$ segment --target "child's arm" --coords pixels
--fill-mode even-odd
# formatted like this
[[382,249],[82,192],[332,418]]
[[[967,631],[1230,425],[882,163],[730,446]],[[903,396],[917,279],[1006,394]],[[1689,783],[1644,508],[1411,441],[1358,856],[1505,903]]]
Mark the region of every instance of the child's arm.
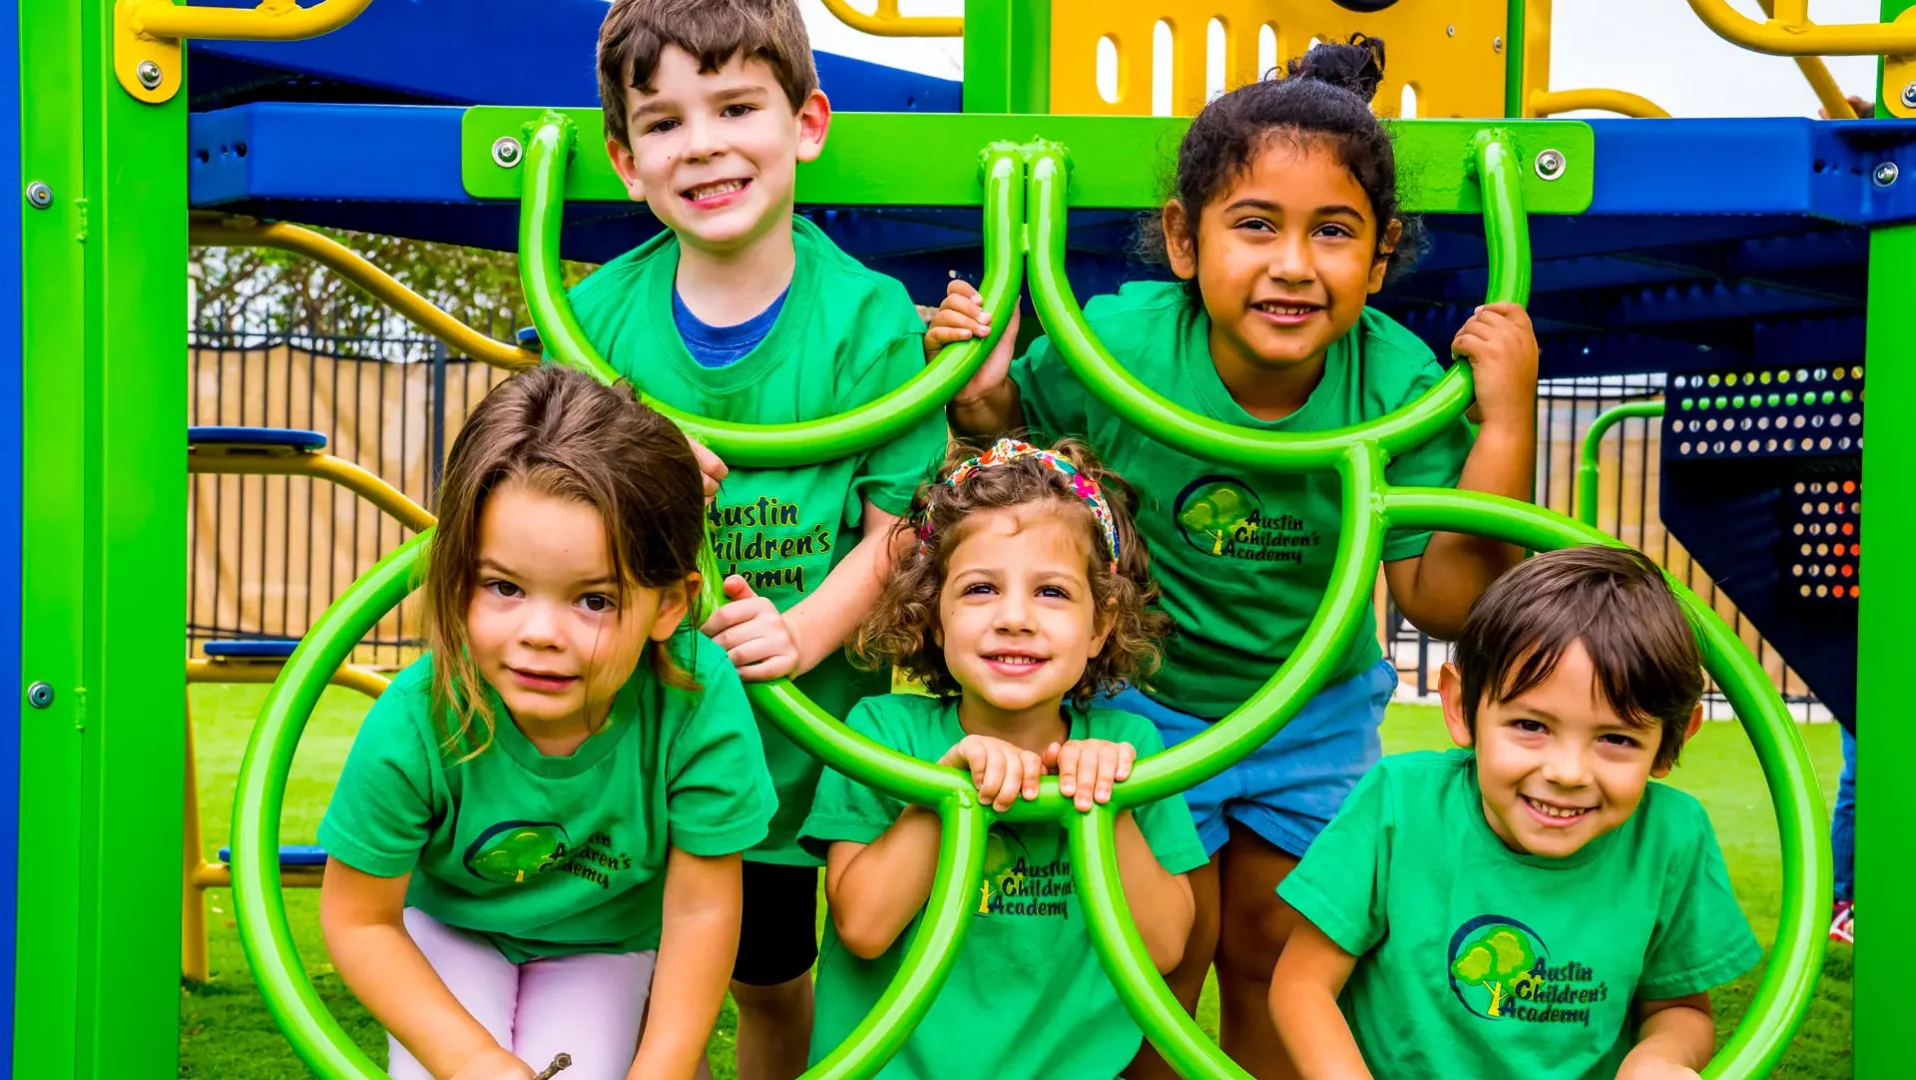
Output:
[[1301,1080],[1371,1080],[1371,1075],[1337,1001],[1358,959],[1342,949],[1309,920],[1300,920],[1285,944],[1272,977],[1269,1004],[1274,1023]]
[[[934,811],[909,806],[879,838],[868,845],[844,841],[832,843],[827,855],[826,890],[831,917],[840,939],[853,954],[869,961],[882,955],[927,903],[936,870],[942,825]],[[982,801],[1002,812],[1020,797],[1034,799],[1045,768],[1040,756],[990,737],[970,735],[951,748],[936,764],[969,768]]]
[[728,577],[723,585],[729,601],[709,618],[701,631],[723,648],[746,681],[762,681],[805,674],[841,647],[879,598],[894,561],[897,517],[863,501],[863,535],[860,541],[807,597],[781,614],[769,599],[757,596],[742,577]]
[[497,1043],[488,1031],[459,1003],[405,929],[402,918],[409,875],[385,879],[360,872],[335,858],[329,858],[321,886],[321,925],[325,943],[341,978],[371,1013],[433,1076],[467,1080],[530,1080],[533,1069]]
[[[1472,363],[1481,422],[1457,486],[1527,502],[1533,498],[1536,445],[1536,391],[1538,348],[1529,317],[1520,305],[1501,303],[1483,306],[1459,332],[1451,348]],[[1426,632],[1445,639],[1456,637],[1470,606],[1498,576],[1521,561],[1522,549],[1476,535],[1434,532],[1423,555],[1385,563],[1385,572],[1392,595],[1408,620]]]
[[[1018,386],[1009,376],[1019,324],[1019,310],[1014,306],[1012,318],[981,367],[954,398],[947,411],[949,424],[959,435],[974,439],[992,438],[1025,427],[1025,419]],[[951,280],[946,297],[928,326],[924,339],[928,361],[949,344],[990,337],[990,314],[984,307],[976,289],[961,279]]]
[[662,934],[651,990],[647,1022],[629,1074],[630,1080],[691,1080],[701,1061],[721,1007],[736,956],[742,912],[741,857],[737,854],[714,857],[695,856],[672,846],[668,855],[662,909]]
[[1637,1043],[1625,1059],[1618,1074],[1618,1080],[1696,1080],[1702,1068],[1707,1065],[1714,1051],[1715,1027],[1709,995],[1705,992],[1673,999],[1638,1002],[1639,1026]]
[[[1158,860],[1130,810],[1118,814],[1115,829],[1118,865],[1126,900],[1152,961],[1160,973],[1170,972],[1181,962],[1195,916],[1195,899],[1186,875],[1169,873]],[[1072,798],[1080,813],[1109,801],[1113,785],[1128,778],[1137,755],[1132,744],[1089,739],[1056,744],[1045,755],[1047,765],[1055,762],[1061,794]]]

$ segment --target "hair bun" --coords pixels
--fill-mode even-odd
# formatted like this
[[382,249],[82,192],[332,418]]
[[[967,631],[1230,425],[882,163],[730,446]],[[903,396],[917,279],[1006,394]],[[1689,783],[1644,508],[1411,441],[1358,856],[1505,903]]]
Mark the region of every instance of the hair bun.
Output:
[[1289,62],[1287,72],[1288,78],[1318,81],[1346,90],[1367,103],[1373,99],[1384,77],[1385,49],[1382,39],[1354,33],[1348,44],[1322,43]]

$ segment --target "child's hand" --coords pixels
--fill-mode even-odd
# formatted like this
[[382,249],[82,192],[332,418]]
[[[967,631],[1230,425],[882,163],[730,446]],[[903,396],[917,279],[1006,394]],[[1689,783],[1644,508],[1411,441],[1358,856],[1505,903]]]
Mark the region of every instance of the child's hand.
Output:
[[452,1080],[533,1080],[535,1073],[533,1069],[510,1052],[502,1048],[495,1048],[469,1062],[449,1079]]
[[701,471],[705,502],[709,503],[713,500],[718,492],[720,482],[729,474],[729,467],[712,451],[696,440],[687,438]]
[[1137,756],[1135,747],[1128,743],[1115,743],[1103,740],[1087,739],[1052,744],[1044,756],[1045,765],[1058,773],[1060,794],[1074,798],[1074,806],[1081,812],[1089,811],[1094,803],[1109,803],[1113,783],[1127,779]]
[[[928,361],[948,345],[964,341],[989,338],[991,317],[976,290],[962,279],[953,279],[948,286],[947,295],[924,335]],[[1015,305],[1009,324],[981,367],[952,400],[960,406],[976,402],[1001,386],[1008,378],[1020,317]]]
[[725,650],[744,681],[768,681],[788,675],[796,669],[799,659],[797,644],[784,618],[770,600],[756,595],[741,575],[731,575],[723,583],[724,592],[730,601],[713,613],[700,630]]
[[1027,800],[1036,799],[1040,781],[1047,771],[1040,755],[992,737],[976,735],[968,735],[939,758],[938,765],[952,767],[963,766],[970,770],[981,799],[999,813],[1009,808],[1021,794]]
[[1530,427],[1536,424],[1536,396],[1538,365],[1538,345],[1529,316],[1522,306],[1511,303],[1497,303],[1479,307],[1457,334],[1452,345],[1452,352],[1470,360],[1475,377],[1476,399],[1469,418],[1485,426],[1518,424]]

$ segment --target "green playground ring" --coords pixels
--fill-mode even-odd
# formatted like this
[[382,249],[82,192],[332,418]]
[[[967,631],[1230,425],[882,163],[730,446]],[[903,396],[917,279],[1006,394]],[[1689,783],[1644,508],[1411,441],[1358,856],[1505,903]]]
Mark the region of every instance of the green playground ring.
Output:
[[[992,340],[963,342],[947,348],[913,378],[864,406],[812,422],[764,425],[723,422],[691,414],[642,394],[643,400],[733,466],[787,467],[832,461],[883,445],[944,406],[984,363]],[[533,320],[549,353],[609,384],[619,379],[583,331],[566,297],[559,248],[568,162],[576,147],[576,126],[564,113],[549,110],[529,134],[525,151],[519,239],[521,279]],[[1016,145],[995,143],[980,154],[979,179],[984,189],[984,240],[986,273],[979,292],[996,328],[1006,326],[1022,285],[1021,237],[1012,222],[1023,222],[1023,161]]]
[[[1154,968],[1121,897],[1112,831],[1117,811],[1175,793],[1221,770],[1278,731],[1330,674],[1330,660],[1353,636],[1379,565],[1383,534],[1390,528],[1444,529],[1486,535],[1537,550],[1616,541],[1558,514],[1481,493],[1390,487],[1382,480],[1388,458],[1456,419],[1470,399],[1467,365],[1458,365],[1426,395],[1390,416],[1332,433],[1253,435],[1177,409],[1128,380],[1087,328],[1062,274],[1067,158],[1055,144],[988,150],[986,184],[1028,172],[1033,298],[1067,361],[1092,392],[1169,443],[1220,461],[1273,471],[1336,470],[1343,481],[1344,519],[1327,599],[1307,628],[1297,650],[1250,700],[1203,735],[1142,761],[1106,806],[1078,814],[1047,777],[1038,800],[1016,805],[1003,819],[1063,823],[1094,947],[1139,1026],[1183,1076],[1249,1080],[1183,1012]],[[271,690],[241,765],[234,816],[234,891],[243,946],[270,1008],[300,1058],[321,1078],[363,1080],[386,1075],[339,1028],[305,975],[286,919],[277,854],[284,787],[300,735],[329,677],[365,633],[410,592],[431,534],[427,531],[394,551],[351,587],[313,626]],[[1772,956],[1747,1016],[1704,1075],[1708,1080],[1744,1080],[1766,1074],[1787,1047],[1813,992],[1824,949],[1822,917],[1830,902],[1831,860],[1824,811],[1808,755],[1780,697],[1742,641],[1688,590],[1672,582],[1699,635],[1707,663],[1751,737],[1776,807],[1784,866],[1783,908]],[[848,1080],[873,1075],[909,1036],[948,975],[969,923],[969,886],[981,871],[985,833],[994,816],[978,804],[966,774],[911,759],[852,733],[782,679],[747,687],[752,700],[789,736],[828,765],[889,794],[937,809],[945,826],[938,870],[926,914],[893,983],[854,1034],[805,1078]],[[1492,259],[1490,298],[1522,301],[1528,292],[1528,244],[1515,155],[1498,129],[1489,129],[1474,144]],[[560,360],[605,378],[610,372],[570,324],[554,273],[528,274],[528,297],[543,336]],[[526,204],[539,211],[544,240],[542,255],[556,267],[557,200],[563,165],[529,156]],[[986,223],[1001,238],[1023,236],[1023,202],[1009,189],[987,206]],[[987,282],[1016,280],[1014,245],[988,247]],[[531,149],[563,159],[565,125],[553,121],[535,131]],[[832,443],[805,444],[810,425],[786,425],[777,436],[815,456]],[[533,173],[560,180],[559,188],[536,194]],[[717,450],[735,432],[707,429]]]

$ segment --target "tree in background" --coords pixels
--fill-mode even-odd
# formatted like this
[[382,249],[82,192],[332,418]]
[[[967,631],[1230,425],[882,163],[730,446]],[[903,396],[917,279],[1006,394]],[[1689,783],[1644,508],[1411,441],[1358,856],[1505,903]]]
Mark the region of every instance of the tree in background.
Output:
[[[421,338],[422,334],[349,282],[304,256],[271,248],[195,247],[190,252],[198,296],[193,329],[201,333],[248,337]],[[319,229],[325,235],[359,253],[429,301],[480,332],[500,340],[511,340],[518,329],[531,324],[520,288],[517,254],[364,233]],[[342,353],[390,351],[390,342],[374,340],[357,350],[351,341],[339,341],[334,351]],[[565,263],[564,284],[572,286],[594,268],[590,263]]]

